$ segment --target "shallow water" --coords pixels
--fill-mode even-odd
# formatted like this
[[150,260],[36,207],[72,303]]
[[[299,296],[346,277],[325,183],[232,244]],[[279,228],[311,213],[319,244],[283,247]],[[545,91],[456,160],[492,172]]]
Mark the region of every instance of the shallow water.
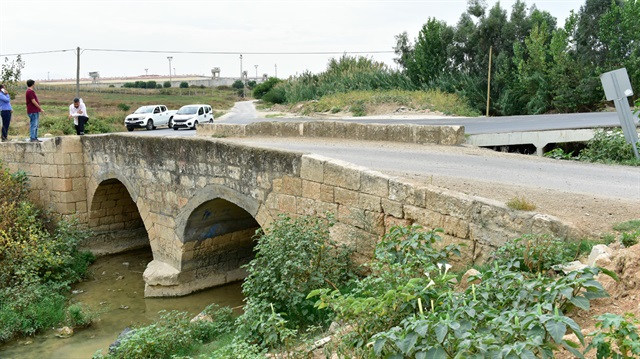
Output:
[[149,324],[160,316],[158,312],[162,310],[176,310],[188,312],[195,316],[209,304],[216,303],[221,306],[238,307],[242,305],[241,283],[236,283],[203,291],[183,297],[145,299],[142,275],[147,263],[153,259],[150,249],[145,249],[99,258],[90,266],[88,279],[75,285],[73,289],[78,294],[72,294],[72,301],[80,302],[101,313],[98,320],[88,328],[79,330],[71,337],[63,339],[56,337],[54,331],[50,330],[37,336],[19,339],[0,348],[0,359],[89,359],[100,348],[103,353],[107,353],[109,344],[115,341],[118,335],[124,328]]

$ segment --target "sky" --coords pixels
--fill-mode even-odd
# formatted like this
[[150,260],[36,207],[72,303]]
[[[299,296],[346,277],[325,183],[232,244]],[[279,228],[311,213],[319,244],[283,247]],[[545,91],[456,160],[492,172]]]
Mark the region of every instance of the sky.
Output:
[[[19,53],[25,63],[21,80],[73,79],[76,75],[76,48],[80,47],[80,77],[87,78],[89,72],[96,71],[103,77],[125,77],[147,75],[175,76],[196,75],[211,76],[211,69],[219,66],[221,77],[239,77],[241,70],[247,71],[249,79],[265,74],[285,78],[309,71],[316,73],[324,71],[329,60],[345,53],[354,56],[365,56],[395,68],[394,57],[395,36],[406,31],[412,42],[430,17],[455,25],[467,7],[467,0],[173,0],[57,0],[0,0],[0,61],[14,60]],[[550,12],[561,25],[573,9],[576,13],[586,0],[530,0],[525,3]],[[510,12],[514,1],[503,0],[499,3]],[[498,1],[488,0],[489,8]]]

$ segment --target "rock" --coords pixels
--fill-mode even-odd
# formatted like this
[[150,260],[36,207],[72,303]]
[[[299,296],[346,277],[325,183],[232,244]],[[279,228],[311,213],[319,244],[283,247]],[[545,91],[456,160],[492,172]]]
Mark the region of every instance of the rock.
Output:
[[68,338],[72,336],[73,336],[74,332],[72,328],[67,326],[55,330],[56,331],[55,336],[61,338]]
[[128,327],[126,327],[118,336],[116,340],[116,341],[109,345],[109,354],[114,354],[116,349],[120,346],[121,341],[128,336],[129,336],[136,332]]
[[580,270],[585,268],[589,266],[579,261],[574,261],[568,263],[559,265],[560,269],[566,274],[571,272],[574,271]]
[[608,263],[610,263],[612,254],[613,254],[613,250],[607,246],[602,244],[600,244],[593,247],[587,261],[587,265],[592,266],[604,266],[597,263],[601,260],[603,261],[608,260]]
[[207,314],[203,312],[200,313],[190,320],[191,323],[199,321],[213,322],[213,319]]
[[150,285],[171,286],[180,284],[178,277],[180,273],[176,268],[172,266],[167,263],[157,260],[152,260],[147,266],[143,274],[146,285]]

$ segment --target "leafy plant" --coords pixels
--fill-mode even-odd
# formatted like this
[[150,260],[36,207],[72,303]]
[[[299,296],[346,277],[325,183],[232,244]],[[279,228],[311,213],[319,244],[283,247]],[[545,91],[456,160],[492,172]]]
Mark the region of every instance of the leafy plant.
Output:
[[636,219],[638,220],[632,220],[620,223],[615,224],[613,227],[614,230],[622,232],[626,232],[636,230],[640,230],[640,219]]
[[128,112],[130,110],[130,106],[126,104],[122,103],[119,103],[117,106],[118,108],[124,112]]
[[544,157],[555,159],[564,160],[569,160],[573,159],[573,152],[565,153],[563,149],[561,148],[554,148],[554,149],[545,153],[544,152]]
[[621,234],[621,237],[620,242],[627,248],[632,246],[638,243],[640,239],[640,230],[633,232],[625,232]]
[[615,129],[611,130],[596,130],[593,138],[588,143],[587,148],[580,153],[580,159],[585,161],[594,162],[612,162],[621,163],[636,162],[632,147],[626,140],[624,134],[621,129]]
[[329,229],[333,222],[331,218],[324,220],[314,217],[304,216],[293,219],[286,216],[280,216],[267,231],[259,230],[256,235],[256,257],[246,267],[248,275],[243,284],[243,292],[246,297],[245,313],[237,319],[241,331],[247,333],[248,337],[264,345],[274,346],[275,335],[279,341],[290,334],[282,335],[283,330],[274,330],[284,324],[289,329],[311,325],[328,325],[333,316],[332,312],[314,308],[314,301],[306,297],[312,290],[323,287],[328,284],[336,288],[346,286],[354,277],[349,250],[343,246],[339,246],[330,239]]
[[510,208],[516,210],[531,211],[536,209],[536,205],[530,202],[524,197],[515,197],[511,199],[505,204]]
[[546,235],[539,235],[529,234],[508,242],[498,248],[492,255],[493,261],[502,264],[509,263],[513,263],[515,267],[522,271],[533,273],[545,273],[550,270],[556,265],[565,263],[574,259],[578,253],[570,248],[565,241]]
[[596,352],[597,358],[636,358],[640,356],[640,338],[638,334],[638,326],[640,323],[630,312],[622,316],[606,313],[597,317],[598,322],[596,324],[597,331],[588,334],[593,337],[591,342],[585,351],[586,353],[595,348]]

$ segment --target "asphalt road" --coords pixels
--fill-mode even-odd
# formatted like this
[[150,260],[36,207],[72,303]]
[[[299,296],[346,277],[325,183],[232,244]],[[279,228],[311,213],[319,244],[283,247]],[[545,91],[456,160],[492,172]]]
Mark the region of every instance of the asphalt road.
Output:
[[[450,117],[435,119],[415,119],[381,118],[370,119],[366,118],[350,118],[340,119],[340,121],[352,121],[362,123],[396,124],[400,123],[428,125],[465,125],[465,134],[497,133],[527,131],[570,129],[601,127],[620,127],[620,122],[616,112],[601,112],[596,113],[562,114],[526,116],[484,117],[471,118],[467,117]],[[258,117],[253,104],[250,100],[243,102],[238,102],[231,112],[221,121],[224,123],[246,124],[257,121]],[[269,121],[306,121],[299,118],[274,118]],[[636,114],[636,123],[638,118]]]

